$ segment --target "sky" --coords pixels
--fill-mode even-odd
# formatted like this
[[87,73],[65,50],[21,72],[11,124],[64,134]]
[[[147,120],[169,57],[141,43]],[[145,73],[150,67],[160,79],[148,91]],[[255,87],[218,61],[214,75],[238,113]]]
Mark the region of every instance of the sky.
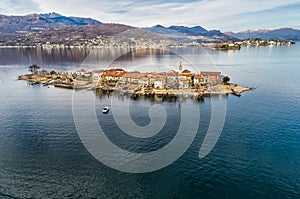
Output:
[[66,16],[70,16],[91,17],[105,23],[118,23],[130,25],[138,27],[147,27],[159,24],[166,26],[174,25],[195,26],[199,25],[209,30],[216,29],[223,31],[237,31],[253,29],[273,29],[277,28],[288,27],[300,29],[300,0],[62,0],[1,0],[0,5],[0,14],[11,15],[23,15],[33,13],[41,13],[56,12]]

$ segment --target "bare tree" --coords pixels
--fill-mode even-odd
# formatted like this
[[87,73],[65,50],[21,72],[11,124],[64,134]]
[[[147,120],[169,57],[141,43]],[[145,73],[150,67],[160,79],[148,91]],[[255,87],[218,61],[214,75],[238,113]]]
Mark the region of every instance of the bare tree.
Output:
[[39,69],[41,68],[37,65],[35,64],[31,64],[33,65],[29,66],[29,71],[33,73],[34,74],[36,74],[38,69]]

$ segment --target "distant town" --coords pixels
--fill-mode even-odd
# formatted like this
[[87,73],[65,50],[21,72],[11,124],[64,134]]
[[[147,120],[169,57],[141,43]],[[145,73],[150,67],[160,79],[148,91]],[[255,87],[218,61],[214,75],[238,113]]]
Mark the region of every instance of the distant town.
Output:
[[121,94],[128,94],[136,97],[140,95],[156,95],[160,97],[165,96],[175,96],[180,95],[200,97],[211,94],[233,94],[240,96],[242,92],[251,90],[251,88],[245,87],[235,84],[230,83],[230,77],[224,76],[221,72],[211,71],[201,71],[197,74],[183,68],[182,64],[180,63],[177,70],[173,70],[166,72],[150,72],[126,71],[120,68],[101,70],[88,71],[84,69],[81,69],[71,73],[66,72],[62,73],[54,71],[49,72],[41,69],[38,65],[31,65],[29,68],[31,72],[30,74],[22,75],[17,78],[20,80],[27,80],[29,85],[33,85],[37,84],[47,87],[53,86],[57,87],[73,89],[84,89],[88,90],[101,89],[105,91],[114,91]]
[[105,35],[94,35],[87,37],[76,32],[77,30],[71,35],[67,33],[62,33],[66,37],[61,38],[56,35],[56,30],[48,30],[47,34],[43,31],[32,33],[13,35],[8,34],[4,35],[0,35],[0,48],[47,48],[45,49],[54,48],[157,48],[174,47],[176,48],[194,46],[200,46],[211,49],[224,51],[233,50],[240,50],[242,46],[252,46],[256,47],[261,46],[271,46],[292,45],[296,43],[289,40],[263,40],[258,38],[254,39],[240,40],[238,41],[234,40],[225,42],[220,39],[206,37],[200,36],[196,37],[186,36],[187,41],[183,41],[174,39],[170,39],[151,34],[147,31],[138,29],[133,29],[117,36]]

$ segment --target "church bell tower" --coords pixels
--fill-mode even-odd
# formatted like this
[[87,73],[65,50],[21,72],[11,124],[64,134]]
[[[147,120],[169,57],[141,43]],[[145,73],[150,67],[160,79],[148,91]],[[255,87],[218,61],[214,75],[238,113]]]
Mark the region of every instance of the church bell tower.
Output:
[[182,62],[180,60],[179,71],[180,76],[182,73]]

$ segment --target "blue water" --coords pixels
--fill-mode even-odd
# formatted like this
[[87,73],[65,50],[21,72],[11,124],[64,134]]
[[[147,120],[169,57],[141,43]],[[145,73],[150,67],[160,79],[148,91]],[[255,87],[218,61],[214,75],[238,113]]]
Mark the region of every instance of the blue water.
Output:
[[[29,64],[36,63],[48,70],[73,71],[80,68],[88,52],[82,50],[42,51],[34,50],[0,49],[0,194],[0,198],[154,198],[300,198],[300,48],[300,44],[292,46],[243,48],[239,51],[222,52],[212,51],[207,52],[200,49],[177,49],[176,51],[197,68],[208,67],[215,64],[222,73],[230,76],[232,82],[256,88],[255,90],[243,94],[240,98],[230,95],[226,99],[227,107],[225,124],[219,140],[209,155],[200,160],[198,154],[210,121],[211,102],[209,98],[202,103],[194,103],[191,99],[183,103],[191,108],[199,106],[201,111],[200,128],[192,144],[182,157],[167,167],[157,171],[143,174],[131,174],[114,170],[97,161],[83,146],[75,128],[72,111],[72,90],[34,86],[28,87],[25,81],[16,81],[17,76],[27,72]],[[150,106],[157,103],[163,106],[168,114],[166,125],[162,132],[147,140],[132,139],[122,134],[116,126],[111,115],[105,116],[99,112],[102,107],[110,102],[110,98],[105,96],[95,98],[95,108],[99,110],[97,116],[107,135],[115,143],[127,150],[139,152],[156,150],[171,141],[176,133],[178,126],[180,111],[179,102],[154,102],[150,100],[130,101],[132,118],[138,125],[146,125],[149,121],[148,110]],[[155,62],[178,64],[169,54],[155,56]],[[100,57],[113,54],[113,52],[100,52]],[[137,61],[149,61],[148,57],[140,56]],[[124,60],[124,65],[131,65]],[[98,68],[90,64],[90,68]]]

